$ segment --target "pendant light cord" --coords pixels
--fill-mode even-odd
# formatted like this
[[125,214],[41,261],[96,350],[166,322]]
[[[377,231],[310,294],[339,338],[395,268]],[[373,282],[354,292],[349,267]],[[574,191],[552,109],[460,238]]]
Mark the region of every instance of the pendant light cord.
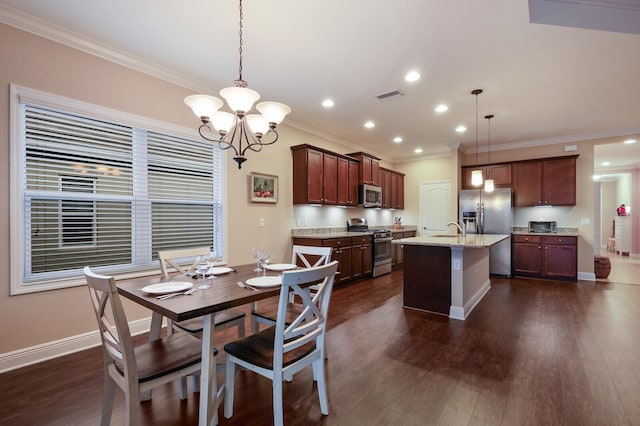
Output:
[[243,61],[243,57],[242,55],[243,51],[242,46],[243,48],[243,35],[242,30],[243,26],[242,21],[243,21],[242,0],[239,0],[239,18],[240,16],[239,25],[239,80],[242,81]]

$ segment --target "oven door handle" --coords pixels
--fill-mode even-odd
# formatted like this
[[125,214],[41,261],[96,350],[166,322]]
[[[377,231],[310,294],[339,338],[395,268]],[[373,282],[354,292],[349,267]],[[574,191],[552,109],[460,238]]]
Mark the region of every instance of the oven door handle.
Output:
[[391,241],[394,239],[391,237],[386,238],[374,239],[374,243],[381,242],[386,242]]

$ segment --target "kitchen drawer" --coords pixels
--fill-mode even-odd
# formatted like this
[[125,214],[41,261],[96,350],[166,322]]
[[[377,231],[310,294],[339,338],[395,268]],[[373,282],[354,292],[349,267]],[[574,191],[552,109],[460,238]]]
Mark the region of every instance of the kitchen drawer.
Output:
[[406,238],[415,237],[416,235],[416,231],[407,231],[409,232],[405,232],[402,234],[402,238]]
[[327,247],[339,248],[346,247],[351,247],[352,245],[352,237],[348,237],[346,238],[338,238],[326,239],[322,240],[322,246]]
[[512,238],[514,243],[538,243],[538,244],[542,242],[542,238],[541,236],[529,235],[513,235]]
[[577,245],[577,238],[572,236],[543,236],[543,245]]
[[352,237],[352,245],[356,246],[357,245],[369,244],[372,243],[372,236],[369,235],[365,236]]

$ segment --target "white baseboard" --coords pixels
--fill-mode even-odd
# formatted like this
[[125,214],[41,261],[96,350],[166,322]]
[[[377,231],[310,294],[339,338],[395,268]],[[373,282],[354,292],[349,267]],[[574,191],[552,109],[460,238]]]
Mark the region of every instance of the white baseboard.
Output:
[[489,278],[467,302],[463,307],[450,306],[450,312],[449,317],[453,319],[461,320],[465,320],[469,314],[475,307],[490,289],[490,281]]
[[[0,354],[0,373],[2,373],[44,361],[91,348],[102,344],[98,330],[54,341],[2,354]],[[150,328],[151,318],[150,317],[143,319],[134,321],[128,324],[132,335],[136,335],[148,332]]]
[[585,272],[578,272],[577,279],[579,280],[590,281],[594,281],[596,280],[596,276],[595,273]]

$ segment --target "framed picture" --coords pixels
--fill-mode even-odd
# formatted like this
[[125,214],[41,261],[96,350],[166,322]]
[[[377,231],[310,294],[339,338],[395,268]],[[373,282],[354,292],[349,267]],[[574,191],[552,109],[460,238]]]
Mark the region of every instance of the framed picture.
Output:
[[251,172],[249,176],[249,201],[259,203],[277,203],[278,199],[278,176],[259,173]]

